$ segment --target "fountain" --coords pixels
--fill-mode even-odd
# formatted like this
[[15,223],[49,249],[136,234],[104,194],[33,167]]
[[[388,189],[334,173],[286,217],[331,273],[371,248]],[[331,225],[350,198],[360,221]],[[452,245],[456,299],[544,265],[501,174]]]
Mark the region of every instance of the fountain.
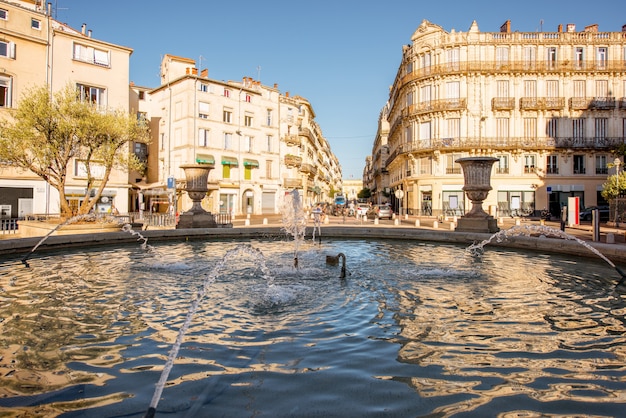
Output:
[[[586,415],[621,416],[626,395],[626,300],[613,289],[614,270],[604,261],[494,247],[478,256],[454,244],[374,239],[370,236],[360,239],[326,238],[324,246],[302,244],[298,253],[299,267],[294,269],[292,240],[234,242],[230,239],[151,242],[150,252],[135,244],[83,248],[79,251],[37,251],[25,266],[17,255],[0,258],[0,415],[79,416],[142,416],[149,406],[157,416],[330,416],[344,410],[355,416],[455,416]],[[318,261],[326,253],[346,255],[354,264],[350,281],[336,280],[336,270]]]
[[179,166],[185,171],[186,183],[186,190],[193,203],[191,208],[180,215],[176,229],[199,228],[216,228],[217,224],[213,215],[202,208],[201,202],[208,192],[208,178],[210,170],[214,168],[214,164],[189,164]]
[[492,166],[498,159],[494,157],[467,157],[458,159],[455,161],[460,164],[463,170],[465,183],[463,190],[472,203],[472,209],[458,220],[456,231],[494,233],[499,231],[496,220],[482,209],[482,203],[486,198],[489,192],[492,188],[490,184],[490,178]]

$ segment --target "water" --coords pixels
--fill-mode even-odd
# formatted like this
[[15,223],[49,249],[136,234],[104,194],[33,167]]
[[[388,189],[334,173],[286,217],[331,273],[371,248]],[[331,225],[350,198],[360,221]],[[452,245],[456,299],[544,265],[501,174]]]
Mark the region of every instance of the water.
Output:
[[[626,302],[614,289],[615,271],[603,261],[489,248],[481,257],[472,256],[462,247],[429,243],[328,239],[322,246],[306,240],[300,244],[298,269],[293,267],[292,241],[250,242],[264,254],[269,275],[263,272],[254,257],[241,254],[213,274],[221,261],[241,244],[234,242],[153,243],[149,252],[134,244],[81,251],[34,253],[26,267],[18,257],[0,260],[0,416],[129,417],[145,415],[169,355],[200,288],[206,290],[189,325],[159,401],[156,416],[393,416],[506,416],[573,415],[622,416],[626,399]],[[345,280],[338,279],[339,266],[326,266],[325,256],[345,252],[352,275]]]

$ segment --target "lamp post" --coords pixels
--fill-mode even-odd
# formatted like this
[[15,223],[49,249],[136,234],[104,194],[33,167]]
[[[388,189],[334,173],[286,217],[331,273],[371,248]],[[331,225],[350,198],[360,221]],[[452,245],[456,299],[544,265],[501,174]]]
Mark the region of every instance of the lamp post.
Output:
[[618,219],[619,215],[619,192],[619,171],[621,163],[621,161],[618,157],[614,160],[614,164],[616,168],[616,183],[617,191],[615,199],[615,228],[619,227],[619,223]]

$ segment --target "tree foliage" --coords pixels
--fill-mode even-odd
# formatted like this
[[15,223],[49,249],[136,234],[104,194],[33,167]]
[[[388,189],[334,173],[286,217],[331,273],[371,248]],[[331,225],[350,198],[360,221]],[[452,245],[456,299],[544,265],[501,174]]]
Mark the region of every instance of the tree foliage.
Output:
[[371,190],[368,188],[363,188],[357,195],[358,198],[361,199],[369,199],[371,196]]
[[609,176],[603,186],[601,193],[602,197],[608,201],[613,199],[617,197],[626,192],[626,172],[622,171],[620,173]]
[[[148,128],[127,112],[120,110],[101,111],[93,104],[80,100],[76,90],[68,85],[65,89],[51,94],[46,86],[30,89],[20,101],[17,108],[12,111],[12,120],[0,120],[0,160],[4,164],[30,171],[47,182],[59,192],[62,217],[68,217],[89,213],[100,198],[113,169],[130,170],[142,170],[141,163],[129,150],[129,145],[136,142],[147,143],[149,139]],[[84,167],[85,197],[80,207],[73,210],[66,198],[65,189],[68,173],[76,160]]]

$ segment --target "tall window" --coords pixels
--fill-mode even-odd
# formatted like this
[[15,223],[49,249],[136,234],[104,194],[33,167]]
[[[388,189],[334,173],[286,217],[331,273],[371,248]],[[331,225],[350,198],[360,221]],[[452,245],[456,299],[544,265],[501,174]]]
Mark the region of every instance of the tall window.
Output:
[[558,138],[558,118],[552,118],[547,121],[546,128],[546,135],[550,138],[554,138],[554,139]]
[[222,178],[225,179],[230,179],[231,177],[231,168],[230,164],[223,164],[222,167]]
[[608,157],[605,155],[596,155],[595,160],[595,170],[596,174],[607,175],[608,173]]
[[496,97],[501,98],[508,98],[509,96],[509,80],[498,80],[496,83]]
[[608,58],[608,48],[606,47],[598,47],[596,50],[596,69],[605,69],[606,67],[607,62]]
[[574,63],[575,69],[583,69],[584,67],[584,48],[582,47],[576,47],[574,53]]
[[253,144],[253,140],[251,136],[245,136],[244,139],[244,151],[247,152],[252,152]]
[[227,150],[232,149],[233,144],[232,143],[232,134],[230,133],[224,133],[224,150],[225,148]]
[[556,67],[557,59],[557,48],[555,47],[549,47],[547,50],[547,60],[548,68],[554,68]]
[[428,174],[428,175],[432,174],[432,157],[421,157],[419,160],[419,171],[421,175]]
[[526,46],[528,47],[524,47],[523,55],[524,59],[524,64],[526,69],[534,69],[536,66],[536,47],[532,46]]
[[536,138],[537,136],[537,119],[535,118],[524,118],[523,122],[524,130],[524,137],[527,138]]
[[208,129],[200,128],[198,131],[198,146],[203,147],[208,147],[209,145],[209,135],[210,131]]
[[198,116],[199,118],[208,119],[209,117],[209,103],[203,102],[199,102],[198,105]]
[[460,154],[448,154],[446,158],[446,174],[461,174],[462,170],[460,164],[455,161],[462,157],[462,155]]
[[11,107],[11,103],[12,97],[11,99],[12,87],[12,81],[10,77],[0,75],[0,108],[5,108]]
[[508,174],[509,172],[509,164],[508,155],[507,155],[501,154],[503,155],[497,155],[498,160],[498,164],[496,168],[496,173],[499,174]]
[[556,155],[549,155],[547,156],[546,165],[546,173],[549,174],[558,174],[558,156]]
[[253,116],[249,115],[245,115],[244,118],[244,125],[247,127],[251,127],[253,124]]
[[448,67],[450,70],[454,70],[458,71],[460,68],[459,64],[460,58],[460,48],[456,47],[456,48],[449,49],[447,52],[447,61]]
[[595,84],[596,94],[595,92],[595,97],[597,98],[601,98],[603,99],[609,97],[608,80],[597,80]]
[[498,69],[499,69],[508,65],[509,61],[509,48],[507,47],[497,47],[496,50],[496,65]]
[[496,137],[499,145],[506,145],[507,141],[509,137],[509,118],[496,118]]
[[450,82],[446,83],[446,95],[447,99],[454,99],[458,100],[460,97],[460,82],[456,81],[452,81],[454,82]]
[[595,118],[594,123],[594,137],[597,144],[604,145],[604,141],[605,141],[607,136],[607,132],[608,118]]
[[273,136],[271,135],[267,135],[266,138],[266,151],[271,153],[273,149]]
[[535,98],[537,97],[537,93],[536,80],[525,80],[524,83],[524,97],[531,98]]
[[572,133],[574,141],[579,144],[583,142],[585,134],[585,119],[580,118],[578,119],[573,119],[572,122],[572,126],[573,128]]
[[552,98],[560,97],[559,96],[559,84],[558,80],[547,80],[546,83],[546,89],[547,97]]
[[456,118],[450,118],[452,119],[447,119],[447,135],[445,135],[449,138],[455,139],[459,139],[460,135],[460,119]]
[[411,106],[413,103],[413,92],[411,91],[409,91],[406,96],[406,104],[407,106]]
[[224,109],[223,112],[223,122],[228,123],[232,123],[232,111],[230,110]]
[[432,122],[429,121],[425,122],[421,122],[419,128],[420,132],[419,133],[420,137],[419,138],[422,146],[427,148],[431,146],[431,123]]
[[585,156],[583,155],[574,155],[573,158],[573,162],[574,166],[573,171],[574,174],[585,174]]
[[586,84],[584,80],[574,80],[573,84],[574,90],[574,97],[579,98],[585,98],[586,96]]
[[413,139],[412,129],[412,125],[411,125],[405,128],[405,142],[408,144],[412,143]]
[[422,86],[420,90],[420,101],[423,103],[427,103],[431,101],[431,86],[429,85],[425,85],[427,86]]
[[271,160],[266,160],[265,169],[265,173],[266,179],[272,179],[273,174],[272,169],[273,161]]
[[528,154],[524,155],[524,173],[529,174],[529,173],[533,173],[535,172],[536,164],[536,155],[532,154]]
[[8,11],[5,9],[0,9],[0,20],[7,20],[8,16]]
[[97,105],[99,108],[106,107],[106,90],[102,88],[80,84],[77,84],[77,89],[81,100],[87,102]]
[[272,109],[267,109],[266,116],[266,125],[268,126],[272,126],[273,117],[273,113]]
[[228,98],[231,97],[231,93],[230,90],[226,89],[224,89],[223,92],[223,96]]

